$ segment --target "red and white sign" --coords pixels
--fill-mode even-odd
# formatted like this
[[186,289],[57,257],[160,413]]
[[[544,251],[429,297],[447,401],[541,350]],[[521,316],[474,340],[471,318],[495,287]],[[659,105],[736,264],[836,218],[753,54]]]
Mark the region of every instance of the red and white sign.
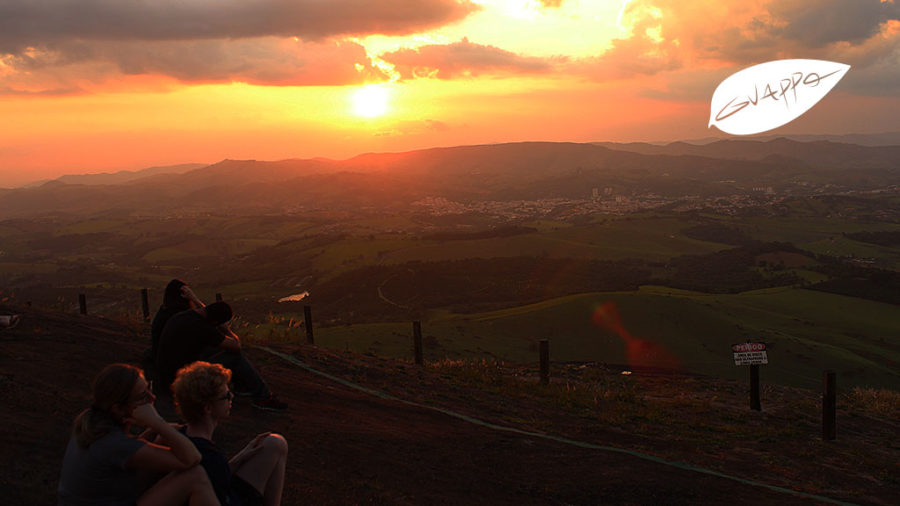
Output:
[[768,361],[765,343],[756,343],[746,342],[732,345],[734,360],[736,366],[749,365],[763,365],[768,364]]

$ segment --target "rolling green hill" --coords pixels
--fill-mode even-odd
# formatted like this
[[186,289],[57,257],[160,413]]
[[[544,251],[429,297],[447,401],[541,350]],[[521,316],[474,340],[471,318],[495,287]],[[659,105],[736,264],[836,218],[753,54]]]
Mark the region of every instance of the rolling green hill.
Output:
[[[842,386],[858,385],[900,388],[900,349],[895,340],[900,331],[900,313],[893,305],[801,289],[770,289],[731,295],[710,295],[659,287],[643,287],[637,292],[590,293],[559,298],[530,305],[484,313],[462,315],[436,311],[422,323],[427,359],[491,357],[518,362],[537,362],[537,341],[550,339],[552,360],[570,362],[602,362],[629,367],[625,343],[621,337],[598,326],[591,318],[602,304],[612,301],[618,308],[624,326],[632,336],[653,344],[652,349],[672,353],[686,372],[738,379],[747,376],[747,368],[733,366],[730,344],[751,340],[768,343],[770,364],[762,367],[762,381],[809,388],[818,387],[824,369],[836,370]],[[403,322],[317,328],[316,341],[323,346],[400,357],[411,357],[411,323]],[[648,366],[667,366],[664,360],[648,356],[643,363]]]

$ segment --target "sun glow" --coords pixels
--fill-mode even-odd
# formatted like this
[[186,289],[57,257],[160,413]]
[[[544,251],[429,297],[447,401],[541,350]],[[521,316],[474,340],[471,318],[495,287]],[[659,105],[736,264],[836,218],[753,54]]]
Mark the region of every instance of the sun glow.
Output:
[[352,107],[353,114],[364,117],[372,118],[384,115],[388,111],[389,91],[384,85],[365,85],[354,92],[351,97]]
[[536,0],[506,0],[505,2],[504,9],[507,15],[513,18],[529,20],[534,20],[540,15],[540,3]]

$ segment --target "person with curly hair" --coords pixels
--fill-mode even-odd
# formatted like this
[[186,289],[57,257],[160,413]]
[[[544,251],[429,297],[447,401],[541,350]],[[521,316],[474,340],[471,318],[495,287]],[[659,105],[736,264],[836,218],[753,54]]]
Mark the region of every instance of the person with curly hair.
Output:
[[[63,461],[58,490],[58,505],[63,506],[117,506],[121,505],[162,506],[187,503],[196,506],[220,504],[200,463],[201,455],[190,440],[161,418],[153,406],[155,397],[141,369],[125,364],[112,364],[103,369],[93,383],[93,404],[76,417]],[[131,437],[128,432],[131,424],[148,428],[141,437]],[[142,478],[151,475],[166,474],[147,489]],[[150,441],[150,434],[157,435],[155,443]]]
[[201,465],[205,468],[216,494],[223,505],[236,506],[262,505],[267,506],[280,505],[282,495],[288,446],[283,436],[268,432],[257,435],[251,442],[229,460],[213,442],[213,433],[220,422],[229,416],[234,395],[229,388],[231,371],[218,364],[197,361],[179,370],[173,384],[173,391],[176,407],[186,423],[183,430],[202,455]]

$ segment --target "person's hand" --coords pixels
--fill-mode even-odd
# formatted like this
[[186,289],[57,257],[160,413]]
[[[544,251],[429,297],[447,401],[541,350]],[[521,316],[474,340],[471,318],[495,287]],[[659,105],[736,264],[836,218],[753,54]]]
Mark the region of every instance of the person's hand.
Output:
[[271,432],[266,432],[258,435],[246,446],[256,448],[260,446],[263,440],[270,435],[271,435]]
[[258,435],[239,452],[232,459],[232,465],[238,466],[242,463],[251,458],[262,449],[262,441],[271,434],[271,432],[267,432]]
[[144,427],[153,428],[157,427],[160,422],[165,423],[165,422],[155,409],[152,403],[146,403],[138,405],[134,408],[130,416],[126,418],[126,422],[132,423]]

